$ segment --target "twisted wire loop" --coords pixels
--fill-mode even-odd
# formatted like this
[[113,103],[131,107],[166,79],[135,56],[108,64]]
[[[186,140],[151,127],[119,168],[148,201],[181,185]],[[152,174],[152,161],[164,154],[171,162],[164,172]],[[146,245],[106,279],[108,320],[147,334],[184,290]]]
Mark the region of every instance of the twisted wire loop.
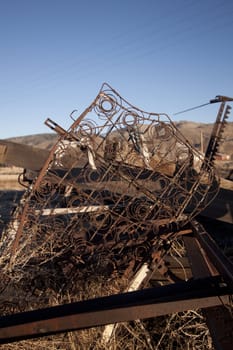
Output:
[[[71,259],[73,263],[85,266],[92,258],[93,262],[98,256],[112,257],[122,256],[111,265],[120,266],[129,252],[137,259],[142,259],[154,244],[165,226],[175,222],[179,228],[188,222],[203,209],[216,196],[218,189],[218,178],[213,169],[186,140],[166,114],[147,113],[130,104],[105,83],[94,101],[79,118],[75,120],[66,134],[62,135],[52,152],[46,166],[41,171],[33,186],[25,194],[24,203],[28,203],[28,208],[25,212],[20,227],[20,238],[11,269],[15,269],[32,263],[43,264],[47,261],[60,261],[60,259]],[[11,243],[17,233],[13,232]],[[8,230],[14,230],[9,226]]]

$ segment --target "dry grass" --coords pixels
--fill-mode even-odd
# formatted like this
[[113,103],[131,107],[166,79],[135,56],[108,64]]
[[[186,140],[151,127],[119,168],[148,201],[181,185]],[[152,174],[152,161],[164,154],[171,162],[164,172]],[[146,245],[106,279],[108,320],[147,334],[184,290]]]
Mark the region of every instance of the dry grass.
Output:
[[[196,311],[188,311],[181,313],[140,321],[129,322],[119,324],[110,340],[106,343],[102,338],[104,327],[99,327],[41,338],[14,343],[0,346],[1,350],[21,349],[26,350],[38,349],[43,350],[49,349],[80,350],[119,350],[123,349],[130,350],[155,349],[159,350],[166,349],[185,349],[212,350],[212,345],[207,326],[201,313]],[[66,276],[63,272],[65,261],[59,265],[55,261],[37,266],[29,264],[22,266],[23,271],[19,271],[19,266],[13,275],[0,281],[0,302],[1,314],[7,314],[49,306],[53,306],[65,303],[118,293],[126,290],[129,280],[120,271],[110,276],[105,272],[106,262],[101,255],[98,260],[84,269],[79,266]],[[178,259],[185,254],[184,245],[179,241],[173,241],[169,254]]]

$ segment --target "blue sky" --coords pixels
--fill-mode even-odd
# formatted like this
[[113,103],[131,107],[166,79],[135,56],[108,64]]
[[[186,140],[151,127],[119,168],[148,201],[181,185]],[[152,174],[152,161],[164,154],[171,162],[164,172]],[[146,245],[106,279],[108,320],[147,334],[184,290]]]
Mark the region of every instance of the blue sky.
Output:
[[80,113],[90,104],[97,94],[103,82],[107,82],[131,103],[148,112],[164,112],[169,114],[173,120],[190,120],[207,123],[215,120],[217,105],[206,107],[192,112],[173,117],[173,113],[208,101],[219,94],[233,96],[233,0],[126,0],[122,1],[102,0],[0,0],[0,109],[1,125],[0,138],[5,138],[47,132],[51,132],[44,124],[44,120],[49,117],[66,128],[70,127],[69,113],[76,108]]

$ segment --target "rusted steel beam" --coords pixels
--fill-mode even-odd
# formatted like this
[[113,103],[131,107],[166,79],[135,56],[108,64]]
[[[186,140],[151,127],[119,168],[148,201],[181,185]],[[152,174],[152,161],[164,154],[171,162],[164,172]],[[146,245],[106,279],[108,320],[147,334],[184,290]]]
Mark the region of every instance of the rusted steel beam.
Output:
[[187,236],[183,236],[183,239],[187,253],[188,261],[189,259],[190,267],[192,272],[193,278],[203,278],[215,275],[219,275],[219,274],[213,266],[206,255],[205,251],[202,249],[198,241],[194,236],[195,235],[185,235]]
[[[213,342],[213,344],[216,350],[231,350],[233,342],[233,319],[230,311],[224,304],[212,307],[206,307],[206,304],[202,309],[203,315],[205,316],[207,325],[209,329]],[[200,243],[194,236],[184,236],[183,238],[192,270],[193,276],[195,278],[205,277],[216,274],[216,271],[212,264],[212,261],[214,264],[213,255],[211,262],[208,258],[205,251],[201,248]],[[201,235],[208,235],[205,231],[202,226],[196,223],[195,228],[196,236]],[[215,251],[215,253],[219,259],[223,255],[219,253],[218,247]],[[208,241],[206,238],[205,243],[205,248],[210,248],[208,245]],[[226,259],[224,258],[221,265],[224,264]],[[226,278],[230,279],[229,278],[228,273]],[[212,238],[211,241],[212,244]]]
[[214,346],[216,350],[232,350],[233,340],[233,322],[232,313],[230,307],[229,308],[225,305],[218,305],[207,309],[205,308],[203,313],[206,318],[206,322],[210,332],[213,342]]
[[0,318],[0,344],[61,332],[81,329],[114,323],[159,316],[176,312],[200,308],[204,306],[209,307],[222,303],[222,297],[226,303],[227,296],[233,292],[227,285],[223,283],[221,278],[218,276],[203,279],[177,283],[175,284],[116,295],[89,300],[43,309],[6,316]]
[[232,288],[233,286],[233,265],[231,261],[227,258],[214,241],[201,225],[197,221],[193,221],[192,224],[195,236],[203,249],[204,249],[208,256],[210,260],[213,264],[215,267],[228,283]]

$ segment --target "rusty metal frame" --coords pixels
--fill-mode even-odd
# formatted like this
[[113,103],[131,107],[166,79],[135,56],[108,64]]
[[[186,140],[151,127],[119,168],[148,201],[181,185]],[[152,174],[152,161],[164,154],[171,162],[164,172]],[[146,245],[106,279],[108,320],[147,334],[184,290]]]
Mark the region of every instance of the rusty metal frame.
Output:
[[204,250],[208,256],[210,261],[215,267],[221,276],[223,276],[229,285],[233,286],[233,264],[225,255],[210,236],[206,231],[201,224],[196,221],[193,221],[192,224],[194,234],[200,245]]
[[0,318],[0,342],[1,344],[28,338],[48,335],[60,332],[75,330],[137,319],[154,317],[171,313],[204,307],[209,307],[227,302],[227,296],[233,292],[224,282],[221,277],[217,276],[194,280],[187,281],[161,287],[153,288],[95,299],[58,306],[6,316]]
[[[24,205],[16,211],[14,220],[18,220],[17,228],[10,226],[10,236],[7,229],[4,238],[5,270],[18,270],[19,264],[30,264],[28,252],[32,243],[40,236],[40,244],[33,250],[34,258],[40,261],[44,256],[46,238],[49,234],[54,240],[54,246],[58,241],[62,247],[62,240],[73,239],[74,234],[79,236],[72,248],[72,253],[86,263],[86,257],[101,252],[110,257],[113,246],[120,251],[123,246],[145,246],[149,241],[152,246],[156,243],[161,232],[159,228],[173,224],[182,227],[209,204],[218,192],[219,178],[212,166],[188,142],[165,113],[148,113],[130,104],[108,85],[104,84],[97,96],[88,108],[75,120],[67,131],[50,119],[46,120],[47,125],[59,134],[58,142],[53,147],[38,176],[28,190],[24,199]],[[74,222],[79,223],[79,232],[71,225],[65,225],[67,215],[63,215],[61,219],[58,215],[63,199],[67,200],[65,206],[72,209],[68,213]],[[87,207],[93,205],[93,201],[99,207],[95,213],[72,211],[73,206]],[[48,208],[53,208],[47,218],[47,230],[44,229],[45,214]],[[49,251],[51,259],[57,252],[57,247]],[[196,157],[199,162],[203,162],[205,166],[195,165]],[[106,202],[110,202],[109,210],[104,210]],[[55,224],[60,220],[64,227]],[[78,204],[73,204],[78,196]],[[88,220],[88,225],[82,224]],[[122,235],[125,241],[122,245]],[[56,195],[58,200],[54,201]],[[34,227],[38,228],[36,233]]]
[[[183,238],[186,248],[188,257],[193,275],[194,278],[202,278],[218,274],[216,267],[216,265],[221,269],[224,267],[224,273],[229,283],[232,287],[232,282],[229,277],[229,273],[233,268],[230,261],[226,258],[208,235],[200,224],[196,222],[192,222],[195,227],[193,235],[185,236]],[[212,338],[214,347],[217,350],[229,350],[232,348],[233,340],[233,320],[231,310],[222,303],[222,305],[207,307],[207,305],[203,305],[202,312],[204,316]],[[211,261],[208,257],[207,252],[211,250]],[[228,265],[227,274],[226,276],[225,269]],[[205,244],[205,250],[201,247]],[[214,246],[215,249],[210,249]],[[217,265],[216,260],[218,261]]]

